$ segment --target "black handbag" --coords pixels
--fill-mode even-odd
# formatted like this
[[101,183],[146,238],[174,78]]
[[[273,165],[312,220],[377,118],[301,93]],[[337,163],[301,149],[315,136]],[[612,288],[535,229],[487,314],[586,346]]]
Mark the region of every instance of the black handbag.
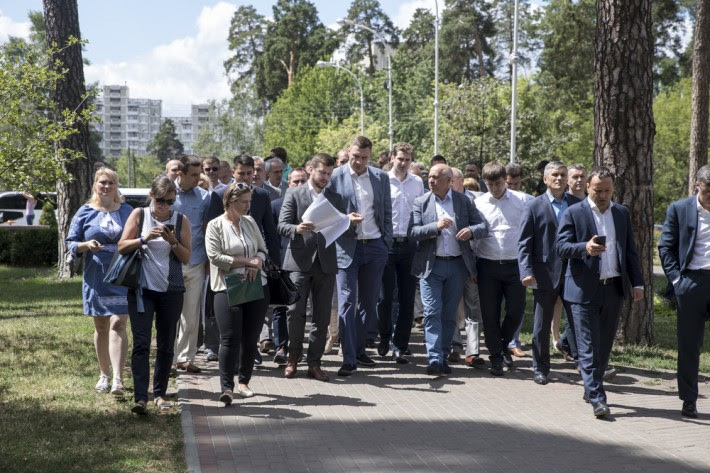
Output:
[[281,269],[277,269],[269,260],[265,264],[265,270],[267,277],[267,281],[269,289],[270,300],[269,305],[284,306],[295,304],[300,298],[300,294],[291,280],[287,271]]
[[[130,253],[121,255],[117,250],[113,256],[103,281],[110,284],[125,287],[131,289],[137,289],[141,285],[142,275],[142,260],[144,253],[142,246]],[[138,228],[140,233],[143,224],[144,216],[144,212],[142,209]]]

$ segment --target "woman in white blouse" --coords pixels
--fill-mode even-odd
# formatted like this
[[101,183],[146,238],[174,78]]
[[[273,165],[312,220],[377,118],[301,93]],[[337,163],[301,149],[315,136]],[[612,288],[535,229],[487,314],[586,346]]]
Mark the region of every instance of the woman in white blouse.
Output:
[[[210,279],[211,289],[215,292],[214,301],[214,311],[220,334],[219,364],[222,393],[219,400],[226,405],[232,404],[234,387],[234,374],[238,373],[238,394],[242,397],[252,397],[254,394],[249,387],[257,349],[257,342],[263,322],[269,299],[267,280],[262,270],[263,263],[267,256],[265,243],[256,222],[247,214],[250,207],[252,194],[250,188],[242,183],[234,183],[226,189],[223,198],[225,213],[209,222],[205,236],[206,250],[210,265]],[[242,274],[249,281],[260,280],[264,290],[264,298],[233,306],[229,305],[224,277],[229,274]]]

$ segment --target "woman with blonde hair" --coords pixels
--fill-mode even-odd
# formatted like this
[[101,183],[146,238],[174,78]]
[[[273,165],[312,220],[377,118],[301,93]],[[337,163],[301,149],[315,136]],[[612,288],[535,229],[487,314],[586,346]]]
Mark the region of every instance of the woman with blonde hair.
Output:
[[[250,187],[239,181],[230,185],[225,191],[223,198],[224,214],[210,221],[207,227],[205,238],[207,255],[210,262],[210,280],[211,288],[214,293],[214,311],[220,334],[219,361],[220,380],[222,393],[219,400],[226,405],[232,404],[234,393],[234,375],[238,374],[238,395],[244,398],[255,396],[249,385],[257,352],[257,342],[263,323],[269,300],[269,295],[267,281],[262,268],[267,255],[265,243],[260,230],[253,218],[247,215],[250,208],[252,194]],[[252,301],[236,304],[230,304],[225,277],[230,274],[238,274],[249,281],[259,281],[263,288],[263,297]]]
[[[128,308],[127,301],[127,292],[125,288],[104,283],[103,279],[115,252],[125,224],[132,210],[118,190],[118,176],[116,172],[103,166],[95,172],[92,195],[87,203],[80,208],[73,218],[66,242],[68,250],[74,258],[84,253],[82,293],[85,314],[92,315],[95,329],[94,336],[94,343],[101,373],[94,390],[100,393],[110,392],[116,396],[123,396],[124,390],[122,376],[127,354],[128,343],[126,329]],[[113,381],[109,387],[112,367]]]

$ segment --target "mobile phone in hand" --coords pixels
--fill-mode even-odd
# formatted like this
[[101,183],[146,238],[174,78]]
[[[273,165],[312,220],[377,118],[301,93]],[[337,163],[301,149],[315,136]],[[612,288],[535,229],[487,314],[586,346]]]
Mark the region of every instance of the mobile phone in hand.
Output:
[[596,236],[594,239],[594,243],[598,244],[599,245],[606,245],[606,236],[604,235],[599,235],[601,236]]
[[175,227],[175,225],[171,224],[168,224],[164,225],[164,227],[171,232],[173,232]]

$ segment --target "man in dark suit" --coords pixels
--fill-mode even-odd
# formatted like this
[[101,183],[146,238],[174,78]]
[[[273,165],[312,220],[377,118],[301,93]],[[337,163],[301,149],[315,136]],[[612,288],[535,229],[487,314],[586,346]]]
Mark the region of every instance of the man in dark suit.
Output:
[[476,277],[476,264],[469,240],[485,236],[488,230],[475,206],[468,197],[451,189],[452,170],[446,164],[437,164],[430,169],[428,180],[431,191],[415,199],[408,231],[409,238],[418,242],[412,265],[412,274],[420,278],[420,290],[424,307],[424,327],[428,361],[427,375],[438,376],[452,372],[445,361],[457,326],[457,311],[466,279]]
[[278,224],[279,234],[290,239],[284,260],[284,269],[291,271],[290,277],[300,294],[299,300],[288,308],[289,355],[284,374],[287,379],[295,376],[298,362],[303,350],[303,342],[306,319],[306,304],[310,294],[313,307],[313,312],[307,357],[308,365],[308,376],[320,381],[329,381],[328,377],[320,367],[326,341],[330,319],[331,302],[335,281],[335,276],[338,270],[335,244],[326,247],[325,239],[322,234],[314,232],[314,222],[304,221],[303,214],[315,200],[321,196],[329,201],[335,208],[344,213],[345,205],[340,195],[325,187],[328,183],[332,174],[335,161],[332,157],[324,153],[319,153],[313,157],[310,164],[312,172],[306,184],[288,189],[284,197]]
[[[629,212],[625,207],[613,202],[614,176],[606,167],[597,167],[590,172],[587,186],[588,198],[568,208],[561,220],[556,245],[558,255],[568,261],[565,277],[563,299],[570,302],[579,356],[580,371],[585,387],[585,400],[592,402],[594,416],[603,417],[610,413],[603,385],[603,375],[608,363],[618,323],[620,309],[627,294],[632,291],[634,302],[643,298],[644,283],[634,243]],[[629,290],[629,279],[634,290]]]
[[[567,168],[563,163],[556,161],[546,164],[543,177],[548,191],[527,203],[521,219],[518,248],[519,252],[518,263],[521,281],[524,286],[533,288],[534,307],[533,350],[533,379],[536,384],[547,385],[550,368],[550,331],[556,303],[562,292],[564,262],[557,254],[555,246],[558,226],[562,216],[569,206],[581,202],[575,196],[565,193],[567,182]],[[570,307],[565,303],[568,312]]]
[[348,164],[337,168],[333,173],[328,187],[341,196],[345,202],[347,213],[355,215],[351,219],[352,226],[336,242],[338,270],[337,277],[340,335],[343,358],[343,364],[338,372],[338,376],[350,376],[356,369],[356,363],[365,366],[374,366],[375,362],[365,352],[366,325],[373,324],[377,333],[376,308],[382,276],[389,249],[392,245],[392,211],[389,176],[378,168],[369,165],[373,144],[368,138],[360,136],[355,138],[350,147]]
[[683,402],[681,412],[683,416],[697,418],[698,379],[700,351],[702,347],[706,322],[709,318],[710,298],[710,254],[710,174],[710,165],[705,165],[698,170],[695,184],[698,194],[673,203],[669,206],[658,247],[660,259],[665,273],[676,294],[678,355],[677,372],[679,396]]

